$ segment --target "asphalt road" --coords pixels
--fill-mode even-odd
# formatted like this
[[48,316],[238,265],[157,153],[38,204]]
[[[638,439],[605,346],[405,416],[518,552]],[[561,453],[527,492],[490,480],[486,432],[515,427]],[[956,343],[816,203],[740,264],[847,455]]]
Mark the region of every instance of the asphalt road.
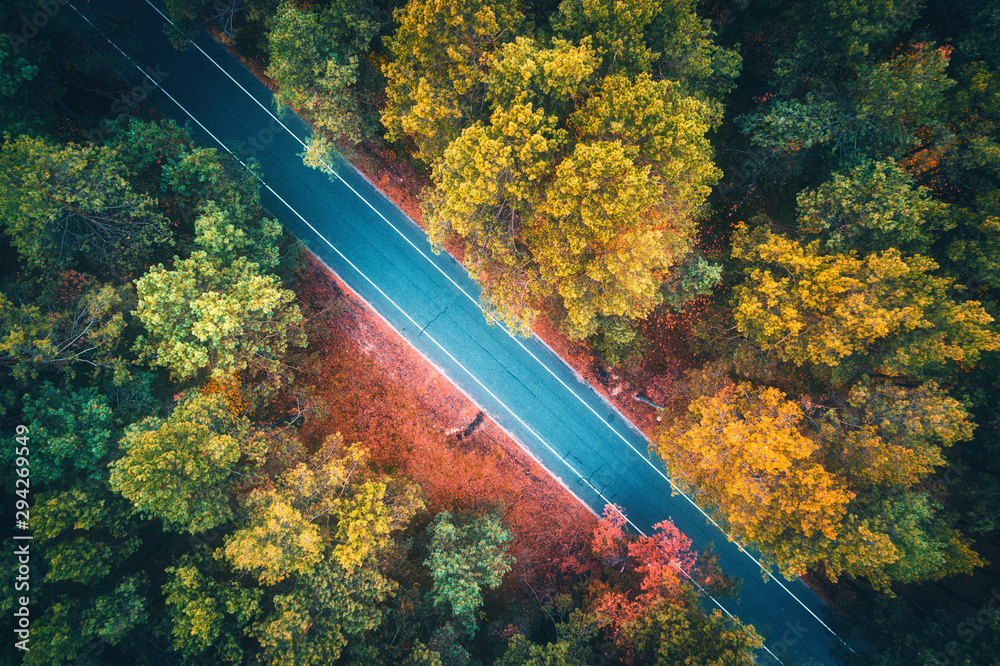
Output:
[[[802,582],[762,576],[754,557],[731,542],[684,495],[674,495],[660,464],[647,458],[647,439],[539,340],[513,338],[501,327],[488,325],[477,303],[480,291],[461,266],[446,253],[435,256],[423,231],[351,166],[340,164],[334,177],[304,166],[299,156],[310,130],[293,114],[277,115],[270,91],[225,50],[204,34],[184,52],[173,49],[162,31],[166,19],[144,0],[76,0],[63,12],[80,11],[95,24],[80,31],[97,46],[107,36],[148,74],[132,68],[129,81],[166,115],[189,125],[206,145],[226,146],[240,158],[256,157],[262,166],[262,199],[267,208],[416,349],[508,432],[572,493],[599,514],[609,501],[621,505],[636,528],[643,531],[669,517],[700,551],[712,541],[723,569],[744,579],[740,599],[706,600],[706,607],[720,605],[764,635],[766,648],[780,655],[783,650],[800,662],[809,658],[832,664],[827,645],[836,640],[821,621],[824,603]],[[127,23],[131,34],[113,30],[101,17],[107,13]],[[762,650],[759,663],[779,663],[768,650]],[[109,118],[122,109],[109,103]]]

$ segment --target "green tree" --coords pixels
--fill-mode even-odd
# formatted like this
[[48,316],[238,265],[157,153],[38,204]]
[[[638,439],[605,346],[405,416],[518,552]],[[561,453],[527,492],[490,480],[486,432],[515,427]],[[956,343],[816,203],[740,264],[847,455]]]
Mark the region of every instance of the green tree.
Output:
[[735,616],[724,617],[718,609],[713,609],[710,615],[705,616],[697,604],[677,605],[662,599],[655,602],[633,623],[624,632],[636,647],[642,663],[659,666],[682,664],[693,666],[750,666],[756,662],[755,653],[763,644],[763,639],[752,626],[743,624]]
[[194,658],[207,653],[222,663],[238,663],[243,661],[243,651],[240,642],[252,623],[261,613],[262,591],[245,587],[227,577],[225,571],[210,557],[185,555],[166,569],[167,580],[163,587],[166,606],[166,615],[170,622],[173,647],[187,658]]
[[149,618],[149,603],[144,593],[146,582],[144,575],[140,573],[122,578],[112,591],[95,599],[92,606],[83,613],[81,629],[84,635],[94,637],[112,646],[118,645],[130,631],[146,624]]
[[111,464],[110,482],[112,489],[133,503],[136,511],[145,515],[162,519],[167,528],[195,533],[212,528],[232,519],[228,493],[233,486],[240,467],[246,472],[259,465],[259,452],[248,446],[249,423],[243,418],[232,415],[223,397],[195,394],[187,397],[176,407],[167,419],[149,418],[128,429],[121,443],[126,455]]
[[826,248],[835,251],[856,250],[863,253],[894,248],[911,252],[927,252],[945,223],[946,206],[933,198],[928,188],[915,186],[914,179],[891,160],[867,161],[845,173],[836,173],[814,190],[804,190],[797,195],[798,230],[810,237],[818,236]]
[[905,32],[920,13],[923,2],[900,2],[896,0],[820,0],[807,5],[789,3],[784,19],[797,27],[797,38],[791,48],[779,58],[775,68],[776,79],[788,89],[805,81],[833,77],[840,71],[861,64],[877,54],[900,33]]
[[363,112],[354,89],[358,79],[359,60],[378,30],[369,5],[337,0],[322,8],[302,7],[290,0],[285,0],[279,7],[269,34],[270,64],[267,72],[278,85],[276,100],[279,106],[304,110],[314,124],[337,140],[343,139],[356,144],[374,131]]
[[476,625],[476,611],[482,604],[481,587],[486,586],[493,589],[499,586],[514,559],[506,554],[506,544],[513,538],[496,517],[488,515],[473,516],[455,525],[449,512],[440,512],[427,528],[431,537],[430,554],[426,562],[434,582],[432,595],[436,603],[450,603],[453,616],[463,625],[469,634],[474,633]]
[[556,641],[542,645],[531,642],[522,634],[515,635],[502,657],[494,663],[498,666],[570,666],[583,663],[591,663],[594,656],[592,642],[598,631],[598,623],[595,617],[587,615],[579,609],[573,609],[566,621],[557,625],[559,635]]
[[304,333],[299,325],[302,319],[298,306],[293,303],[294,293],[283,289],[276,277],[261,274],[257,265],[240,258],[227,265],[220,264],[203,251],[197,251],[188,259],[176,261],[172,271],[158,265],[137,281],[138,305],[135,313],[145,326],[148,336],[141,336],[136,344],[143,357],[170,369],[175,379],[195,378],[202,370],[217,380],[231,379],[239,373],[260,371],[277,378],[283,369],[281,358],[290,346],[304,346]]
[[664,298],[675,311],[682,311],[687,304],[699,297],[710,294],[712,290],[722,279],[722,266],[710,263],[697,253],[693,251],[672,269],[670,277],[663,285]]
[[807,154],[818,154],[842,166],[853,166],[867,159],[900,158],[922,142],[918,135],[924,127],[940,133],[942,127],[945,92],[955,83],[945,74],[951,50],[921,44],[885,62],[859,65],[849,82],[827,90],[815,89],[799,97],[777,99],[759,112],[741,117],[740,123],[754,144],[776,155],[801,164]]
[[[111,442],[112,412],[106,398],[91,386],[77,390],[56,388],[51,382],[46,381],[39,388],[35,396],[26,395],[23,402],[23,417],[30,423],[35,443],[31,479],[43,485],[74,476],[81,472],[95,479],[100,474],[99,466],[112,449]],[[14,448],[4,454],[4,459],[13,464]]]
[[151,251],[169,244],[170,238],[166,220],[156,209],[156,201],[143,193],[134,191],[128,181],[129,176],[114,150],[106,147],[62,145],[25,135],[5,141],[0,154],[0,220],[26,265],[41,270],[61,269],[81,265],[121,275],[137,268]]

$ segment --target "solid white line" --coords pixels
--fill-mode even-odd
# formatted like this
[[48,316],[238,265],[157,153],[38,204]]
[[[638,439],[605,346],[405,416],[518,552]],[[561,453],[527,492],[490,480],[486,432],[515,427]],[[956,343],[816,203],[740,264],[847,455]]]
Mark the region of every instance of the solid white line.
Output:
[[[500,324],[502,330],[590,411],[669,484],[673,492],[682,496],[732,542],[825,628],[843,642],[837,634],[802,601],[720,526],[685,493],[676,486],[670,478],[599,414],[552,370],[524,345],[518,337],[510,332],[504,325]],[[330,164],[322,161],[328,172],[336,177],[463,294],[486,314],[480,303],[469,294],[439,266],[421,250],[370,202],[336,172]],[[427,333],[428,338],[449,357],[521,424],[570,469],[607,504],[612,504],[545,441],[442,346]],[[72,3],[67,3],[127,59],[235,159],[253,174],[252,170],[172,96],[97,28]],[[385,294],[382,290],[268,185],[254,173],[259,181],[384,297],[418,328],[417,322]],[[264,105],[193,41],[188,41],[242,90],[297,141],[304,147],[308,146]],[[173,26],[173,21],[151,2],[146,0],[147,4]],[[646,534],[627,517],[628,523],[641,534]],[[615,407],[610,405],[625,421],[629,419]],[[725,609],[712,597],[719,607]]]

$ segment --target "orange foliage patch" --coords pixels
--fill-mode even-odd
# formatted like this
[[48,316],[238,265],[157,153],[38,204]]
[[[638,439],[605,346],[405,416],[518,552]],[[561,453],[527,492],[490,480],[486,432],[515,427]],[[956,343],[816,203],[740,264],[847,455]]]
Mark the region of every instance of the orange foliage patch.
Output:
[[312,419],[302,432],[307,442],[319,442],[328,434],[341,431],[345,441],[361,443],[370,453],[370,464],[379,471],[404,475],[422,486],[430,511],[503,508],[505,522],[515,535],[509,551],[518,559],[513,573],[504,584],[548,577],[552,562],[564,557],[566,549],[583,550],[597,520],[488,418],[467,437],[457,438],[475,419],[479,409],[382,321],[359,302],[323,267],[311,257],[303,273],[299,296],[306,308],[318,310],[342,297],[350,305],[323,325],[322,332],[311,334],[312,374],[305,379],[325,404],[326,416]]
[[210,380],[199,388],[199,392],[207,396],[221,394],[225,397],[229,411],[237,415],[245,415],[249,407],[249,402],[239,385],[235,384],[220,383],[214,380]]

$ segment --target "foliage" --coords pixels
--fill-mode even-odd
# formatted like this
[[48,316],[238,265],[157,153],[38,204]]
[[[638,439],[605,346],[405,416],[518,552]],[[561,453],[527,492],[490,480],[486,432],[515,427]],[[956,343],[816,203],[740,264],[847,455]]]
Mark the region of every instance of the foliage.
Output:
[[[247,501],[250,511],[248,522],[226,541],[225,556],[236,569],[254,573],[263,585],[273,585],[294,574],[307,577],[324,558],[331,560],[347,574],[364,565],[390,542],[390,532],[406,525],[415,512],[423,506],[415,486],[403,485],[390,495],[386,479],[353,480],[366,456],[361,447],[351,446],[339,457],[331,456],[313,469],[302,463],[284,472],[275,489],[261,488],[253,491]],[[326,449],[332,451],[341,447],[342,441],[338,435],[327,439]]]
[[662,428],[657,438],[657,449],[676,485],[686,491],[693,491],[710,507],[735,540],[753,542],[771,556],[785,575],[798,575],[814,562],[811,541],[838,539],[838,527],[853,494],[845,489],[842,481],[825,470],[817,459],[817,445],[801,433],[802,410],[775,388],[757,388],[747,383],[724,383],[715,394],[698,397],[688,407],[689,414],[670,429]]
[[682,663],[693,666],[749,666],[755,663],[755,651],[763,646],[763,639],[752,626],[743,624],[733,616],[724,617],[717,608],[706,617],[699,609],[674,605],[664,600],[659,600],[652,605],[626,630],[630,639],[637,647],[642,663],[663,666]]
[[692,0],[677,2],[663,2],[659,0],[630,0],[624,4],[604,1],[568,0],[559,4],[559,10],[552,18],[552,25],[557,35],[580,43],[591,41],[602,62],[602,69],[610,73],[638,74],[655,70],[662,76],[683,85],[685,94],[694,94],[714,107],[721,116],[721,99],[734,85],[733,81],[740,72],[740,57],[736,51],[719,47],[712,39],[714,35],[709,21],[696,15],[696,3]]
[[176,379],[190,379],[206,371],[213,379],[224,380],[242,372],[262,372],[278,377],[283,369],[280,358],[290,346],[304,346],[304,335],[299,326],[302,316],[297,305],[293,304],[294,293],[283,289],[275,277],[262,274],[256,265],[241,257],[227,265],[220,264],[203,251],[192,252],[190,259],[177,259],[171,271],[159,264],[137,281],[138,305],[135,313],[145,326],[149,337],[141,336],[136,344],[143,357],[168,368]]
[[597,332],[588,339],[595,354],[608,365],[614,367],[630,366],[640,362],[648,346],[648,340],[624,317],[599,317],[597,321]]
[[483,586],[496,589],[509,569],[513,558],[507,555],[505,544],[513,538],[496,517],[488,515],[475,516],[456,525],[449,512],[440,512],[428,528],[431,537],[430,552],[427,564],[434,582],[432,594],[437,603],[449,603],[453,615],[472,635],[476,626],[476,612],[483,602],[481,592]]
[[246,452],[250,454],[249,466],[245,461],[240,467],[253,469],[254,452],[245,450],[249,427],[248,421],[230,413],[222,397],[195,394],[182,399],[167,419],[147,418],[129,429],[120,443],[126,455],[111,464],[110,482],[113,489],[132,502],[139,513],[162,519],[169,529],[195,533],[220,525],[233,517],[227,495],[234,482],[237,467]]
[[846,254],[822,254],[818,240],[802,245],[766,230],[740,234],[735,241],[734,256],[764,267],[751,269],[747,281],[735,290],[735,314],[738,330],[763,349],[775,351],[779,358],[800,365],[807,363],[835,366],[853,354],[873,354],[888,373],[929,373],[953,363],[974,363],[982,351],[1000,349],[1000,337],[988,327],[991,318],[976,301],[956,302],[947,295],[954,281],[929,274],[938,267],[931,259],[918,255],[906,259],[894,248],[862,257]]
[[0,150],[0,220],[26,265],[44,271],[86,266],[94,270],[123,274],[136,269],[146,254],[170,241],[166,221],[156,209],[156,201],[131,187],[124,166],[114,150],[106,147],[62,145],[24,135],[15,139],[8,139]]
[[827,158],[833,158],[843,166],[852,166],[870,158],[899,157],[920,143],[918,135],[923,127],[940,129],[940,117],[937,111],[943,104],[945,92],[955,84],[945,73],[950,58],[950,49],[932,47],[926,44],[916,44],[908,51],[883,62],[858,64],[854,79],[842,86],[827,90],[814,89],[797,98],[776,100],[758,112],[740,118],[744,132],[750,135],[753,144],[775,154],[804,156],[810,149],[822,146]]
[[275,98],[279,106],[307,111],[310,120],[337,140],[343,139],[356,144],[372,133],[352,89],[358,78],[359,59],[376,33],[377,26],[365,5],[338,0],[320,9],[302,7],[290,0],[285,0],[278,8],[269,37],[270,65],[267,71],[279,87]]
[[[78,390],[56,388],[51,382],[46,381],[40,386],[36,396],[24,396],[23,413],[26,420],[31,423],[32,433],[36,438],[32,461],[32,480],[44,486],[74,472],[96,477],[99,472],[99,465],[112,449],[111,440],[112,411],[105,397],[91,386]],[[12,467],[15,449],[11,448],[2,455]]]
[[187,657],[193,658],[211,649],[218,660],[225,663],[237,663],[242,660],[243,652],[238,643],[241,634],[261,613],[262,590],[244,588],[236,581],[227,580],[223,571],[208,558],[186,555],[177,560],[174,565],[166,569],[167,580],[163,588],[174,648]]
[[59,369],[71,376],[81,367],[101,367],[113,369],[117,381],[124,381],[127,376],[123,361],[117,354],[126,322],[123,311],[131,299],[128,288],[118,288],[108,285],[86,285],[78,294],[69,297],[57,308],[47,303],[14,305],[5,294],[0,293],[0,363],[11,367],[15,378],[23,381],[37,377],[40,372],[51,369]]
[[790,50],[779,58],[775,68],[776,78],[789,87],[811,78],[832,80],[840,70],[861,64],[879,52],[896,35],[906,30],[916,18],[922,7],[922,2],[900,2],[892,0],[821,0],[808,5],[790,4],[784,19],[798,28],[797,38]]
[[696,253],[691,253],[675,266],[669,278],[662,287],[665,299],[675,311],[682,311],[687,304],[699,297],[710,294],[714,287],[722,280],[722,266],[710,263]]
[[814,190],[804,190],[797,195],[799,232],[810,235],[818,235],[827,249],[834,251],[856,250],[864,253],[892,248],[912,252],[925,252],[929,249],[942,225],[946,207],[932,197],[929,188],[914,186],[914,179],[893,162],[886,160],[878,162],[865,162],[846,173],[837,173]]
[[263,649],[262,659],[267,663],[282,666],[322,665],[335,662],[350,639],[357,638],[379,625],[384,611],[382,603],[397,586],[380,572],[375,562],[370,560],[350,574],[329,558],[319,564],[310,576],[298,576],[295,585],[290,591],[273,595],[274,610],[254,626],[253,635],[257,637]]
[[148,601],[143,593],[146,583],[141,573],[123,578],[113,591],[94,600],[93,606],[83,613],[82,632],[86,635],[92,635],[112,646],[118,645],[129,631],[145,624],[149,617]]
[[485,91],[484,81],[492,55],[502,44],[513,39],[523,17],[512,0],[485,1],[481,0],[414,0],[396,11],[397,30],[394,36],[384,41],[393,58],[385,68],[387,102],[381,118],[391,141],[407,135],[413,138],[418,151],[415,156],[427,163],[434,163],[442,156],[447,145],[459,135],[463,126],[479,118]]
[[597,633],[597,622],[578,608],[571,612],[567,621],[559,625],[559,638],[554,642],[543,645],[536,644],[530,641],[522,634],[515,635],[503,656],[495,662],[496,666],[571,666],[575,664],[590,663],[595,654],[591,642]]

